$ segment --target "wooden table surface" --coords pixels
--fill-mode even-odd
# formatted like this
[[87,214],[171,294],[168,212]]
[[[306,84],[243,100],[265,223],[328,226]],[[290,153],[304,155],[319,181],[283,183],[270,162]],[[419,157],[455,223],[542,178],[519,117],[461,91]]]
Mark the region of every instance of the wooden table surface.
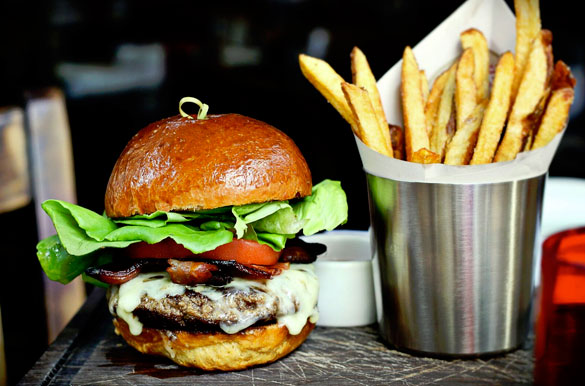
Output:
[[142,355],[129,346],[114,333],[103,290],[94,290],[81,310],[23,379],[19,385],[85,385],[214,384],[224,385],[245,384],[279,384],[286,385],[309,384],[347,384],[351,385],[394,384],[410,385],[423,384],[455,384],[466,383],[489,384],[532,384],[533,355],[531,338],[525,347],[508,354],[487,359],[457,360],[444,360],[413,356],[387,348],[380,339],[374,326],[350,328],[317,327],[301,347],[291,354],[275,363],[242,371],[227,373],[209,373],[180,367],[165,358]]

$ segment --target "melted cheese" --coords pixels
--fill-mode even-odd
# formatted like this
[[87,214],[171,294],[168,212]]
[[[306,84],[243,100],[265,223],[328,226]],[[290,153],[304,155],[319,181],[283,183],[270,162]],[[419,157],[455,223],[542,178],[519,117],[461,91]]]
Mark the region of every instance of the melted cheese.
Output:
[[[277,303],[277,323],[285,326],[292,335],[298,335],[308,320],[315,324],[318,318],[317,303],[319,286],[317,277],[312,264],[291,264],[289,269],[265,282],[236,278],[223,287],[232,288],[243,291],[259,291],[265,293],[265,304]],[[118,316],[128,323],[131,333],[138,336],[142,331],[143,325],[132,312],[140,303],[143,296],[158,300],[168,296],[183,295],[186,288],[198,292],[212,300],[218,308],[228,309],[237,315],[237,323],[220,323],[219,327],[226,333],[231,334],[238,332],[256,323],[258,319],[250,315],[237,314],[237,310],[230,306],[230,297],[218,287],[202,285],[188,287],[173,283],[166,272],[140,273],[136,278],[118,286],[112,286],[109,307],[111,313]]]
[[[132,314],[135,308],[139,305],[141,300],[144,295],[154,299],[159,300],[167,296],[182,295],[185,291],[185,286],[173,283],[170,278],[167,272],[152,272],[150,273],[142,273],[133,279],[119,286],[117,290],[117,295],[118,301],[116,309],[116,314],[128,324],[130,332],[134,335],[141,334],[143,326],[136,316]],[[110,303],[110,312],[114,306]],[[111,296],[110,299],[116,298]]]
[[319,288],[318,279],[314,271],[313,265],[300,264],[298,265],[291,265],[290,269],[268,281],[267,280],[266,287],[279,298],[279,311],[277,317],[278,323],[286,325],[290,334],[295,335],[299,334],[306,323],[308,318],[314,324],[318,319],[318,312],[316,308],[317,304]]

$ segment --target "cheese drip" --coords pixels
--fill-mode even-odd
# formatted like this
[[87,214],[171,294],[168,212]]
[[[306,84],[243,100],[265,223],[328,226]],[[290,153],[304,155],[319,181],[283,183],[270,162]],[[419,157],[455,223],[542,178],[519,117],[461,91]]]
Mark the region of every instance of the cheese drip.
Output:
[[[317,277],[312,264],[291,264],[289,270],[284,270],[281,274],[263,282],[239,278],[235,278],[229,283],[224,286],[214,286],[200,285],[192,287],[173,283],[167,272],[160,272],[142,273],[133,279],[119,286],[111,286],[109,309],[111,313],[118,316],[128,324],[130,332],[134,335],[140,335],[144,326],[136,316],[132,313],[140,303],[143,296],[158,300],[168,296],[183,295],[186,289],[198,292],[212,300],[219,307],[229,308],[229,297],[220,289],[225,288],[232,288],[243,291],[250,291],[257,290],[266,293],[266,303],[275,302],[278,306],[277,313],[277,323],[286,326],[290,334],[295,335],[299,334],[308,320],[315,324],[318,319],[317,303],[319,286]],[[235,323],[220,323],[219,327],[228,334],[236,333],[256,323],[258,319],[242,317]]]

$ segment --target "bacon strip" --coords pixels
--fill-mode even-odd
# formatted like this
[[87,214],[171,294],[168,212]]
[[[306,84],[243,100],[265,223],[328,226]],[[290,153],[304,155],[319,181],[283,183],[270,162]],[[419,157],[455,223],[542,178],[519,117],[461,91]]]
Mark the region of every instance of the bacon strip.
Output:
[[193,286],[197,284],[209,283],[210,284],[220,284],[220,282],[224,282],[226,278],[225,275],[216,275],[216,272],[220,269],[215,265],[204,262],[186,261],[172,259],[168,259],[169,266],[166,270],[169,274],[172,282],[179,284]]
[[100,267],[91,267],[86,270],[86,274],[105,283],[115,285],[123,284],[137,276],[140,272],[166,269],[174,283],[185,285],[207,284],[214,285],[222,285],[230,281],[232,277],[239,277],[256,280],[269,279],[280,274],[284,270],[289,268],[290,263],[312,263],[318,255],[324,252],[326,248],[324,245],[316,243],[307,243],[299,239],[290,240],[289,245],[283,250],[278,263],[270,266],[256,265],[245,265],[232,260],[203,260],[163,259],[158,256],[150,259],[123,258],[117,259],[113,262]]
[[88,267],[85,272],[87,275],[105,283],[113,285],[118,285],[126,282],[134,278],[141,272],[145,262],[141,260],[137,260],[133,261],[113,262],[100,267]]
[[227,272],[230,276],[235,277],[239,277],[258,280],[259,279],[269,279],[273,276],[280,274],[282,270],[276,269],[272,270],[267,267],[263,266],[251,265],[244,265],[235,261],[231,260],[217,260],[213,263],[221,267],[222,272]]
[[268,274],[271,278],[278,275],[282,273],[283,270],[285,270],[289,269],[290,263],[286,262],[286,263],[279,262],[279,263],[270,266],[252,265],[248,266],[258,272],[262,272],[264,274]]
[[283,250],[278,262],[299,263],[311,263],[316,260],[316,256],[309,254],[306,250],[301,247],[297,246],[290,246],[292,247],[287,247]]
[[326,251],[326,247],[324,244],[316,243],[308,243],[298,238],[287,241],[287,246],[283,250],[278,262],[301,263],[306,264],[314,262],[318,256]]

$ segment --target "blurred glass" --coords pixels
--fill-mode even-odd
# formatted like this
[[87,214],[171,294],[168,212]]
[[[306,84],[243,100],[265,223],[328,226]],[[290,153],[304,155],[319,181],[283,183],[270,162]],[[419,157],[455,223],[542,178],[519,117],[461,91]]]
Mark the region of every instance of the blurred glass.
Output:
[[47,343],[46,319],[41,270],[35,255],[35,246],[37,238],[34,203],[31,196],[28,155],[28,139],[25,127],[24,113],[20,107],[0,108],[0,235],[3,278],[0,283],[0,385],[14,385],[34,363],[46,348]]
[[10,108],[0,108],[0,213],[7,212],[21,207],[27,204],[31,200],[30,193],[27,154],[26,139],[23,121],[24,121],[22,109],[15,107]]
[[[41,207],[42,202],[48,199],[57,199],[76,203],[76,193],[73,155],[67,109],[64,96],[61,90],[57,88],[50,88],[30,93],[26,106],[26,120],[29,137],[31,173],[33,197],[35,202],[36,221],[39,240],[55,234],[55,229],[50,219]],[[85,290],[83,282],[80,277],[65,286],[57,282],[53,282],[43,275],[44,281],[45,303],[47,311],[47,322],[49,343],[53,341],[75,314],[85,300]],[[37,243],[31,243],[33,247]]]
[[585,364],[585,227],[558,233],[549,237],[543,244],[542,269],[542,284],[540,298],[540,306],[536,331],[535,360],[535,385],[563,385],[576,384],[580,378],[581,369]]

